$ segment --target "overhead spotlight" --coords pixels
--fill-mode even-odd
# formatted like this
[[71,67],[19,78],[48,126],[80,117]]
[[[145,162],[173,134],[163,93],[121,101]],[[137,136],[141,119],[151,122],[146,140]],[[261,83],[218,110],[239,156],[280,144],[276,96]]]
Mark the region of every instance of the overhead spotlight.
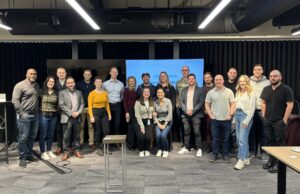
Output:
[[78,3],[76,0],[66,0],[66,1],[80,16],[95,30],[100,30],[100,28],[96,23],[87,13]]
[[222,0],[214,9],[205,19],[198,27],[200,29],[204,29],[218,14],[232,1],[230,0]]
[[300,33],[300,27],[298,27],[291,30],[291,35],[299,35]]
[[10,31],[8,30],[12,30],[12,28],[6,24],[5,25],[5,21],[4,23],[2,19],[0,19],[0,28]]

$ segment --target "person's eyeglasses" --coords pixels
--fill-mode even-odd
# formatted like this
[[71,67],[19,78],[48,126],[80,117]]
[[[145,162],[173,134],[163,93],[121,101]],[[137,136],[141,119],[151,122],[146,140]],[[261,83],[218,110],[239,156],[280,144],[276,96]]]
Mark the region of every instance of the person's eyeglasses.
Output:
[[187,69],[183,69],[182,71],[189,71]]

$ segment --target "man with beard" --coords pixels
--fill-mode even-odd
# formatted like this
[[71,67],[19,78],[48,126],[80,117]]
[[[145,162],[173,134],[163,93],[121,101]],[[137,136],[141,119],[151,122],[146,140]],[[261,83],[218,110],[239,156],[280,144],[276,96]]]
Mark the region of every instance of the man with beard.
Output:
[[[269,78],[271,85],[264,88],[261,95],[262,102],[261,103],[261,113],[264,120],[266,136],[267,138],[267,146],[285,146],[285,131],[287,122],[293,108],[293,104],[294,98],[292,89],[285,84],[281,83],[282,77],[280,71],[276,70],[272,70],[270,74]],[[267,169],[271,173],[276,173],[278,168],[277,165],[279,161],[275,158],[269,155],[269,159],[267,163],[263,165],[263,169]]]
[[156,96],[156,87],[150,83],[150,74],[148,73],[143,73],[141,77],[142,77],[143,83],[138,86],[137,91],[137,99],[139,99],[142,95],[144,87],[145,88],[149,88],[150,90],[150,95],[152,98],[153,100]]
[[[204,111],[204,120],[203,125],[201,133],[202,133],[201,136],[205,138],[204,139],[206,142],[206,147],[204,147],[206,153],[210,153],[211,151],[211,122],[210,118],[207,113],[205,109],[205,107],[203,107]],[[204,75],[204,86],[201,88],[204,96],[204,100],[206,97],[206,95],[210,90],[214,88],[213,79],[211,72],[205,72]]]

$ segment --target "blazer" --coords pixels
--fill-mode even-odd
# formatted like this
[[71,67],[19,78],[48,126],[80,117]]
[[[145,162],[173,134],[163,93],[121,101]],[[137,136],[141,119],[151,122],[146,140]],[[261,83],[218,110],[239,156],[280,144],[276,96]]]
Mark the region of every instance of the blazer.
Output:
[[[72,111],[71,112],[72,106],[71,99],[68,88],[59,92],[59,106],[61,110],[61,118],[60,122],[63,123],[67,123],[70,117],[71,117]],[[78,108],[77,112],[78,112],[81,114],[84,108],[84,100],[81,91],[77,90],[75,90],[76,95],[78,102]],[[76,118],[80,119],[80,115]]]
[[[197,86],[195,86],[195,89],[193,99],[193,108],[192,113],[193,111],[192,117],[195,116],[200,117],[200,118],[204,117],[203,105],[205,100],[205,96],[201,88]],[[182,89],[181,96],[181,101],[180,99],[181,104],[181,108],[183,112],[183,117],[189,117],[185,114],[187,110],[187,99],[188,87],[186,87]]]

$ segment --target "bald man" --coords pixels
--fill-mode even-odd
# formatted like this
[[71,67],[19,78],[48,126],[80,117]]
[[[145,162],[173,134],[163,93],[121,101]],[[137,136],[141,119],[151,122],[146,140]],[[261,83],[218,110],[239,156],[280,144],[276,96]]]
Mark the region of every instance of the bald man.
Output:
[[228,163],[230,162],[229,153],[229,139],[231,128],[231,121],[234,111],[234,106],[235,104],[234,99],[234,95],[232,91],[224,86],[224,80],[223,76],[219,74],[214,77],[215,88],[210,90],[207,94],[205,100],[205,108],[207,113],[211,120],[212,142],[212,154],[210,162],[214,162],[218,159],[218,155],[220,151],[220,141],[222,141],[222,157],[224,161]]
[[38,113],[38,98],[39,86],[36,82],[37,77],[37,73],[35,69],[31,68],[27,70],[26,79],[16,84],[13,91],[12,98],[12,102],[14,105],[18,117],[17,124],[19,132],[19,160],[20,158],[19,166],[25,168],[27,164],[25,160],[34,161],[38,160],[32,156],[32,150],[37,133],[38,128],[39,124]]
[[[267,139],[267,146],[285,146],[285,131],[287,122],[293,108],[293,104],[294,98],[292,89],[285,84],[281,83],[282,77],[280,71],[274,70],[270,72],[269,78],[271,85],[264,88],[261,95],[261,110],[262,118],[264,119],[265,131]],[[277,166],[278,162],[274,157],[270,156],[269,155],[269,159],[267,163],[263,165],[263,168],[267,170],[271,173],[275,173],[279,170]]]

